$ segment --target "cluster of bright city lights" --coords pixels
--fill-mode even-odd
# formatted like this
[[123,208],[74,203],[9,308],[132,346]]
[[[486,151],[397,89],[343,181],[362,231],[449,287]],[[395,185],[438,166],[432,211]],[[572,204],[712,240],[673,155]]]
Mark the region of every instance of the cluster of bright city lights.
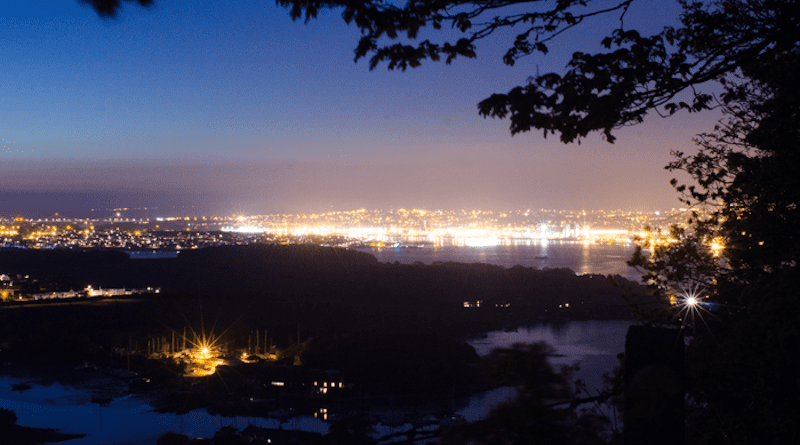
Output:
[[468,247],[486,247],[519,243],[520,240],[530,241],[566,240],[591,242],[600,241],[615,241],[630,242],[638,233],[631,234],[629,231],[620,229],[591,229],[587,227],[579,228],[577,224],[566,229],[542,223],[536,228],[474,228],[452,227],[427,230],[419,230],[400,227],[386,227],[374,226],[353,228],[324,225],[318,226],[302,226],[282,228],[274,228],[249,225],[223,227],[223,231],[248,234],[257,234],[261,233],[275,236],[316,237],[340,236],[348,239],[370,241],[374,247],[393,247],[398,240],[410,240],[421,243],[429,243],[433,245],[441,245],[446,244],[445,240],[455,240],[456,244]]
[[[575,211],[547,209],[500,212],[479,210],[447,210],[403,209],[338,211],[315,214],[291,214],[159,217],[154,219],[126,217],[127,208],[117,208],[109,217],[93,219],[70,218],[57,215],[42,220],[0,219],[0,243],[5,246],[20,244],[33,248],[75,247],[81,248],[100,247],[107,248],[181,250],[228,243],[236,236],[262,236],[277,242],[320,242],[345,247],[356,245],[379,247],[396,247],[398,242],[405,246],[449,246],[484,247],[538,243],[550,241],[630,243],[637,239],[644,240],[649,248],[672,242],[666,229],[671,224],[681,224],[687,209],[672,209],[667,212],[612,210]],[[720,243],[710,246],[718,252]]]

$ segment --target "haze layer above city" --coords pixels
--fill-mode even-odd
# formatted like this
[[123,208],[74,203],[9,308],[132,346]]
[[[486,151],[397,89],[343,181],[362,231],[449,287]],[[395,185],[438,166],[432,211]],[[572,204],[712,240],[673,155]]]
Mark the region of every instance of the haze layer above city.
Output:
[[[675,174],[664,170],[673,150],[693,152],[692,136],[713,127],[716,113],[680,114],[667,119],[649,115],[643,124],[618,130],[614,145],[593,134],[577,144],[562,144],[557,137],[533,133],[510,136],[508,121],[480,118],[475,105],[493,93],[507,91],[537,72],[560,71],[573,51],[595,49],[615,21],[562,35],[546,57],[531,56],[508,68],[501,59],[514,35],[496,35],[480,44],[477,59],[428,64],[406,71],[388,71],[382,65],[370,72],[368,62],[352,62],[358,31],[345,25],[337,12],[322,12],[322,19],[308,23],[292,22],[287,11],[269,2],[238,2],[231,4],[202,0],[190,3],[158,1],[148,10],[127,3],[117,19],[103,19],[79,2],[37,0],[0,5],[0,33],[4,61],[0,84],[0,217],[94,216],[90,209],[158,207],[165,215],[215,215],[343,211],[358,209],[401,208],[509,210],[531,208],[592,209],[666,209],[681,206],[669,181]],[[677,5],[654,0],[635,3],[626,16],[626,23],[656,30],[677,16]]]

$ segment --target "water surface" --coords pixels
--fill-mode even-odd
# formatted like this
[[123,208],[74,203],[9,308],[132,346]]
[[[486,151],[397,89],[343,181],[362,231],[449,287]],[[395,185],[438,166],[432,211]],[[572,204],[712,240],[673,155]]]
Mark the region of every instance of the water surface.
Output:
[[571,241],[533,241],[529,244],[482,247],[413,247],[383,248],[361,247],[354,249],[375,255],[379,262],[410,264],[418,261],[428,265],[434,262],[486,263],[508,267],[519,265],[541,269],[548,268],[568,268],[580,275],[589,274],[618,275],[633,281],[639,281],[642,274],[626,264],[636,248],[632,243],[587,243]]

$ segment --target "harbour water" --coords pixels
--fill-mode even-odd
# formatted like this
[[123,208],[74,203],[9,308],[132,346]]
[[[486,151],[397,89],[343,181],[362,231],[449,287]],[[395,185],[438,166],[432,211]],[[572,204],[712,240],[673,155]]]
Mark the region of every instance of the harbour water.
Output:
[[[155,444],[157,438],[169,431],[185,434],[190,437],[212,437],[216,431],[225,426],[242,429],[249,425],[267,428],[278,428],[326,433],[329,425],[320,419],[305,415],[282,419],[250,417],[225,417],[209,414],[204,410],[195,410],[183,415],[153,412],[146,398],[128,395],[117,398],[106,405],[94,404],[90,390],[55,383],[44,387],[31,380],[0,377],[0,407],[16,411],[19,425],[41,428],[54,428],[66,433],[82,433],[88,436],[66,442],[71,445],[132,444]],[[572,321],[558,324],[544,324],[526,327],[513,331],[494,331],[469,342],[481,356],[498,347],[508,347],[514,343],[544,341],[553,346],[557,355],[551,362],[556,370],[563,365],[580,364],[581,370],[573,377],[584,379],[592,396],[602,388],[602,374],[612,371],[617,362],[616,355],[624,350],[624,336],[631,321]],[[505,387],[472,396],[466,406],[455,412],[469,422],[484,418],[494,406],[512,398],[515,390]],[[412,428],[410,424],[389,426],[379,423],[375,425],[376,437]],[[23,392],[12,390],[12,384],[22,381],[31,384],[31,389]]]
[[410,264],[417,262],[428,264],[435,262],[487,263],[508,267],[519,265],[540,269],[549,268],[568,268],[580,275],[589,274],[618,275],[633,281],[640,281],[641,273],[626,264],[635,250],[635,245],[629,242],[591,243],[572,241],[537,240],[527,243],[481,247],[434,246],[416,247],[360,247],[355,249],[374,255],[380,262]]
[[556,356],[550,361],[556,370],[565,365],[579,364],[580,370],[573,376],[584,380],[589,392],[594,395],[603,388],[603,374],[611,372],[618,364],[617,355],[624,351],[625,336],[628,328],[635,322],[627,320],[617,320],[595,321],[589,320],[533,325],[510,331],[495,331],[487,333],[485,337],[469,341],[479,355],[488,354],[492,349],[500,347],[509,347],[515,343],[531,343],[544,341],[554,348]]
[[[42,386],[30,381],[32,388],[24,392],[12,391],[11,384],[26,380],[0,377],[0,407],[15,410],[20,425],[41,428],[54,428],[66,433],[84,433],[86,437],[69,441],[69,445],[134,444],[155,444],[156,439],[166,432],[173,431],[193,437],[210,437],[224,425],[242,429],[251,424],[259,427],[293,429],[326,433],[329,424],[311,416],[297,416],[282,420],[266,418],[224,417],[197,410],[182,415],[153,413],[147,399],[128,395],[115,399],[105,406],[93,402],[88,390],[56,384]],[[519,246],[415,248],[359,248],[374,255],[382,262],[398,262],[408,264],[418,261],[428,264],[438,261],[477,262],[496,264],[509,267],[519,264],[526,267],[547,268],[569,268],[578,273],[618,274],[632,280],[638,279],[638,273],[624,264],[635,247],[625,244],[594,244],[551,242]],[[617,364],[617,354],[624,350],[624,338],[631,321],[570,321],[557,324],[543,324],[525,327],[512,331],[495,331],[468,341],[480,355],[486,355],[492,348],[510,346],[514,343],[544,341],[553,346],[557,355],[551,362],[557,370],[561,365],[580,364],[581,370],[573,377],[584,379],[592,396],[602,387],[602,374],[610,372]],[[499,388],[493,391],[473,396],[457,413],[470,422],[485,417],[494,406],[514,396],[512,388]],[[375,427],[378,436],[408,429],[411,424],[391,427],[379,423]]]
[[63,442],[70,445],[125,445],[132,444],[141,445],[154,444],[161,435],[170,431],[185,434],[190,437],[213,437],[214,433],[226,425],[243,430],[248,424],[266,428],[298,429],[323,433],[327,433],[327,424],[310,416],[297,417],[287,420],[269,419],[253,417],[226,417],[208,414],[205,410],[194,410],[186,414],[154,413],[146,398],[129,395],[114,399],[106,406],[91,402],[91,393],[87,390],[55,383],[48,386],[31,384],[32,389],[22,392],[12,392],[11,385],[20,380],[0,377],[0,408],[13,409],[18,417],[18,424],[29,427],[57,429],[64,433],[87,435],[83,438]]
[[140,259],[163,259],[176,258],[180,252],[176,250],[123,250],[130,258],[135,260]]

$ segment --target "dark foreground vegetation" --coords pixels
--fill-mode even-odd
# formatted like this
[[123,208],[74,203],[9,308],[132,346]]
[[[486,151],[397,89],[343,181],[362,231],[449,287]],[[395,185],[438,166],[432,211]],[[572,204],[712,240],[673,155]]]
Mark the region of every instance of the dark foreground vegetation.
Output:
[[0,408],[0,435],[3,444],[26,445],[30,445],[61,442],[84,437],[86,435],[80,434],[66,434],[50,429],[43,429],[23,427],[16,424],[17,420],[16,414],[10,410]]
[[[433,329],[461,334],[466,330],[481,332],[502,323],[523,323],[543,319],[629,319],[634,316],[622,296],[632,297],[642,303],[649,302],[644,289],[619,277],[577,276],[568,269],[539,270],[520,266],[509,268],[484,264],[438,263],[432,265],[416,264],[410,265],[378,263],[372,255],[354,251],[305,245],[254,245],[215,247],[183,252],[175,259],[130,260],[124,253],[112,251],[45,251],[10,249],[0,250],[0,269],[7,273],[21,273],[75,286],[116,287],[161,287],[160,304],[174,304],[182,315],[195,315],[190,312],[202,301],[208,314],[227,320],[244,320],[256,327],[300,323],[303,328],[318,330],[329,328],[372,329],[421,332]],[[464,310],[464,302],[470,303],[473,310]]]
[[[463,338],[490,330],[540,322],[573,319],[631,319],[630,301],[648,300],[641,287],[617,277],[577,276],[567,269],[539,270],[533,268],[449,263],[403,265],[378,263],[371,255],[350,250],[303,245],[254,245],[215,247],[183,252],[175,259],[131,260],[124,252],[98,251],[0,249],[0,271],[39,277],[44,283],[64,283],[77,287],[160,287],[160,294],[35,301],[10,301],[0,306],[0,363],[6,363],[1,372],[44,382],[78,383],[113,377],[129,385],[129,390],[146,396],[158,411],[184,413],[201,407],[225,415],[266,416],[278,413],[362,412],[372,407],[391,405],[439,419],[472,394],[501,384]],[[210,376],[187,376],[188,359],[181,358],[181,350],[196,349],[200,338],[209,338],[221,360]]]
[[[0,311],[0,353],[6,362],[24,360],[75,365],[84,360],[112,360],[114,349],[151,353],[168,342],[175,352],[174,338],[188,332],[212,334],[229,349],[253,348],[258,340],[282,348],[314,338],[311,350],[322,356],[327,348],[379,349],[378,337],[385,343],[414,344],[414,348],[398,347],[397,352],[416,353],[442,339],[458,339],[495,329],[539,322],[572,319],[631,319],[633,314],[630,303],[650,301],[642,288],[619,277],[579,276],[566,269],[540,270],[518,266],[510,268],[481,264],[442,263],[431,265],[380,264],[370,255],[349,250],[301,245],[254,245],[217,247],[184,252],[174,259],[131,260],[122,252],[54,250],[45,251],[10,249],[0,250],[0,271],[38,276],[47,282],[73,282],[76,286],[115,287],[161,287],[161,294],[113,298],[94,298],[5,303]],[[338,354],[328,354],[338,368],[347,366]],[[355,338],[370,339],[371,344],[355,345]],[[411,341],[403,336],[421,336]]]

